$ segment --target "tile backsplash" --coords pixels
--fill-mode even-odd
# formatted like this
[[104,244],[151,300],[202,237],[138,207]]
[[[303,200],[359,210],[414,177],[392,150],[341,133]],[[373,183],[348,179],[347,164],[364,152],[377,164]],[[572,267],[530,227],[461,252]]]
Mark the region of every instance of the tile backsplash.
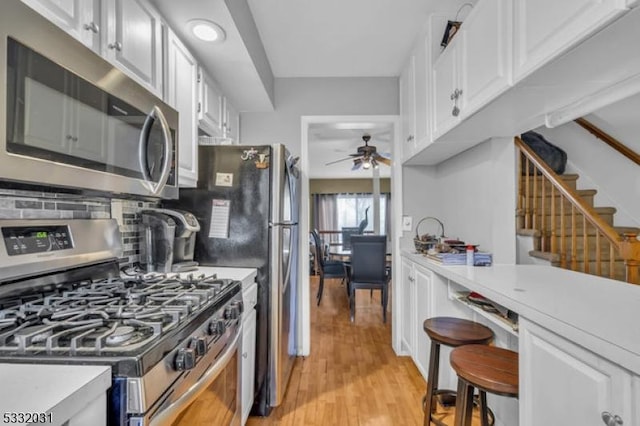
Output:
[[119,262],[122,266],[139,262],[139,237],[138,226],[140,219],[140,211],[149,207],[156,207],[157,203],[144,201],[90,197],[80,195],[55,192],[32,191],[0,188],[0,219],[89,219],[114,218],[118,222],[123,244],[123,255]]

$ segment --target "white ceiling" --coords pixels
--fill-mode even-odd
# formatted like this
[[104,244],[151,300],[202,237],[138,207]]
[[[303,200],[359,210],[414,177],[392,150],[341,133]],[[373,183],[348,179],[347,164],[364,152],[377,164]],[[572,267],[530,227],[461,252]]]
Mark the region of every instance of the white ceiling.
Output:
[[248,0],[249,5],[272,68],[275,77],[313,77],[398,76],[402,66],[408,55],[413,41],[437,2],[432,0]]

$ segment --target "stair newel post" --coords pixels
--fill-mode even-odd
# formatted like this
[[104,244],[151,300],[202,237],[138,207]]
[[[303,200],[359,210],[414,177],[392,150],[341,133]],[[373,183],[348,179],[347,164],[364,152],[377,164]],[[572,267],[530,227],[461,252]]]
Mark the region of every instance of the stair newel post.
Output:
[[640,242],[637,238],[637,234],[632,232],[625,232],[623,235],[623,241],[621,242],[620,251],[625,263],[626,282],[634,284],[640,284]]
[[553,254],[557,254],[558,249],[557,246],[557,239],[556,224],[555,220],[556,216],[556,205],[555,186],[551,185],[551,213],[550,217],[551,235],[551,242],[550,240],[551,252]]

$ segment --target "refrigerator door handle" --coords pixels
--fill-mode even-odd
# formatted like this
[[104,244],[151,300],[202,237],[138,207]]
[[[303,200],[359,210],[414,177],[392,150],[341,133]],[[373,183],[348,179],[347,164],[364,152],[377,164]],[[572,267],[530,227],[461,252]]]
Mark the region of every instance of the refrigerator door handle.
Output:
[[287,228],[290,228],[298,225],[298,223],[296,222],[287,221],[287,222],[274,223],[270,222],[268,227],[279,226]]

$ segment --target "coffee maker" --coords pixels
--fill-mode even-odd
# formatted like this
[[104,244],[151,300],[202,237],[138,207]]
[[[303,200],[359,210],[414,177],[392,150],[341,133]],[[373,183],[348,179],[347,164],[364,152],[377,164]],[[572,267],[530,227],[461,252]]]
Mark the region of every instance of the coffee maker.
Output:
[[193,260],[194,253],[196,232],[200,231],[200,226],[195,216],[189,212],[173,209],[151,208],[141,211],[141,231],[140,262],[142,267],[148,272],[158,272],[162,273],[175,272],[184,272],[197,269],[198,263]]

